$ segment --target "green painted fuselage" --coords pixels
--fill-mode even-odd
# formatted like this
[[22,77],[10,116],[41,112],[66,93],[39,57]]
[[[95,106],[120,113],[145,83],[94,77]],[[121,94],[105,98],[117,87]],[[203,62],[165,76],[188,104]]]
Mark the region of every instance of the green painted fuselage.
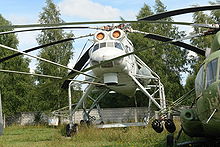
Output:
[[196,98],[196,102],[192,109],[186,109],[181,112],[181,116],[180,116],[182,124],[183,129],[186,134],[193,137],[220,137],[220,32],[218,32],[215,36],[212,46],[210,54],[203,63],[197,75],[195,82]]

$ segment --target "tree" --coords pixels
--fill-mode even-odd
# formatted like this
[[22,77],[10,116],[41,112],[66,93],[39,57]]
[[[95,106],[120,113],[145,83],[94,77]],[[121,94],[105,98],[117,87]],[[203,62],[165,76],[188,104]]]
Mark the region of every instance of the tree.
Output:
[[[10,74],[4,73],[0,73],[0,87],[2,96],[3,106],[3,112],[7,115],[15,114],[15,113],[24,111],[28,111],[33,107],[30,107],[31,103],[28,103],[31,101],[32,97],[30,96],[30,92],[33,85],[33,80],[30,76],[22,75]],[[3,69],[13,70],[20,71],[29,72],[29,67],[28,69],[29,63],[30,61],[22,56],[21,56],[14,58],[2,63],[0,63],[0,68]],[[5,35],[0,35],[0,43],[13,48],[17,48],[18,44],[18,40],[15,34],[9,34]],[[1,58],[5,57],[14,53],[14,52],[1,48],[0,57]],[[12,24],[0,15],[0,25],[10,25]],[[1,32],[8,31],[10,30],[8,29],[2,29]]]
[[[62,89],[61,88],[61,83],[57,84],[53,84],[52,86],[44,87],[45,82],[46,84],[55,83],[55,81],[56,80],[39,78],[38,81],[39,92],[40,102],[40,106],[42,110],[53,110],[65,105],[67,102],[67,92]],[[44,48],[41,50],[38,56],[52,61],[63,65],[68,65],[69,61],[73,54],[72,49],[73,49],[72,44],[72,42],[66,42],[60,44]],[[57,9],[55,5],[52,1],[53,0],[46,0],[46,5],[43,9],[43,11],[39,16],[39,22],[42,24],[47,24],[60,23],[64,22],[60,17],[60,13]],[[62,30],[61,29],[57,30],[43,30],[37,39],[38,44],[41,45],[51,42],[56,41],[67,38],[73,37],[73,33],[66,33]],[[68,70],[59,67],[42,61],[38,61],[36,72],[43,74],[58,76],[62,77],[67,75]]]
[[[143,35],[137,34],[132,34],[128,36],[132,41],[134,45],[135,49],[139,49],[148,48],[148,49],[138,54],[139,57],[151,68],[161,77],[161,81],[164,85],[165,89],[166,99],[173,100],[181,96],[184,92],[183,86],[181,84],[181,72],[187,71],[186,64],[188,63],[187,54],[188,52],[184,49],[168,44],[165,46],[158,45],[162,42],[151,40],[152,39],[143,38]],[[178,39],[184,36],[184,32],[180,32],[177,27],[175,27],[170,24],[149,24],[145,22],[142,22],[131,26],[135,29],[143,31],[157,34],[165,36],[176,39]],[[150,7],[145,4],[138,14],[137,19],[157,13],[166,11],[166,7],[164,5],[160,0],[155,1],[154,11],[151,10]],[[172,21],[172,18],[166,18],[162,20]],[[148,47],[155,46],[155,48],[150,48]]]
[[[185,90],[188,91],[193,88],[194,88],[196,75],[200,68],[205,58],[205,57],[199,55],[195,57],[190,57],[192,58],[192,62],[191,67],[192,71],[190,75],[188,76],[185,87]],[[210,24],[214,23],[219,22],[220,15],[220,11],[218,10],[214,10],[212,11],[211,11],[210,15],[203,12],[195,12],[193,15],[193,22],[196,23],[206,23]],[[203,49],[211,48],[212,42],[214,35],[204,36],[206,37],[192,38],[191,40],[191,44]],[[208,30],[207,29],[195,27],[194,28],[192,33],[194,34],[201,33]],[[215,2],[211,2],[209,3],[214,4],[218,3],[219,5],[219,1]]]

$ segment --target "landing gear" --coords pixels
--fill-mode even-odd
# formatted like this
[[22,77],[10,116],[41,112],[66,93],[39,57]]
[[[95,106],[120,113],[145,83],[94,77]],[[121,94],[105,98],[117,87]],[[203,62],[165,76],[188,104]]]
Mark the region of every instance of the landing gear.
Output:
[[157,133],[161,133],[163,131],[163,127],[162,122],[156,119],[152,122],[152,127]]
[[70,124],[67,124],[66,127],[66,136],[68,137],[72,137],[70,136],[74,135],[78,133],[78,124],[73,124],[72,128]]
[[169,134],[168,136],[167,134],[166,143],[167,143],[167,147],[173,147],[174,145],[174,135],[173,134]]
[[173,121],[174,120],[168,119],[166,120],[165,121],[165,126],[166,130],[170,133],[174,133],[176,129],[176,127]]

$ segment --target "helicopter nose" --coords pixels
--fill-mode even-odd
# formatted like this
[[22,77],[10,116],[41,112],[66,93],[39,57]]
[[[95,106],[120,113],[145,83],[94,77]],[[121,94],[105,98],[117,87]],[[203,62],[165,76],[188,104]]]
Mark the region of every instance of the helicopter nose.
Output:
[[97,50],[91,54],[91,58],[93,61],[100,62],[106,61],[120,56],[125,54],[126,53],[122,50],[115,48],[106,47],[98,50]]

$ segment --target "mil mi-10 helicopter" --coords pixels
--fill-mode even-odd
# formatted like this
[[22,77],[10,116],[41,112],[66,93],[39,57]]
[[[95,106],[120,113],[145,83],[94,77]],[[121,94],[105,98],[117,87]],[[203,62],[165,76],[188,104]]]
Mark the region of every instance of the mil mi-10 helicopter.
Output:
[[[137,89],[141,90],[149,99],[149,105],[151,101],[161,110],[163,115],[168,115],[164,110],[166,108],[165,97],[162,84],[159,77],[142,61],[137,56],[133,55],[144,50],[134,50],[132,44],[125,34],[128,33],[141,33],[145,35],[145,37],[165,42],[160,45],[165,45],[169,43],[191,50],[199,54],[205,55],[205,50],[203,50],[180,41],[184,39],[176,40],[155,34],[138,31],[133,29],[123,23],[135,23],[143,21],[150,23],[167,23],[183,25],[190,25],[200,27],[214,28],[216,26],[205,24],[198,24],[179,22],[157,21],[161,19],[172,16],[199,11],[220,9],[220,5],[196,7],[169,11],[146,17],[137,21],[110,21],[65,23],[57,24],[46,24],[24,25],[0,26],[0,28],[43,27],[42,28],[4,32],[0,33],[3,34],[49,29],[57,29],[92,28],[90,27],[63,27],[64,25],[87,24],[116,23],[122,23],[121,25],[109,27],[109,26],[98,28],[98,30],[95,34],[82,36],[63,40],[40,46],[23,51],[18,50],[2,45],[0,47],[17,52],[17,54],[0,59],[1,62],[22,54],[65,68],[72,70],[67,77],[57,77],[46,75],[34,75],[66,80],[63,85],[63,88],[69,88],[76,75],[83,74],[89,77],[85,82],[89,83],[89,85],[85,92],[73,110],[70,101],[70,123],[67,128],[67,136],[77,127],[73,124],[72,117],[73,113],[75,112],[88,96],[94,87],[99,88],[103,88],[103,90],[87,112],[85,111],[86,116],[85,120],[90,120],[89,112],[97,105],[101,98],[111,90],[133,97]],[[202,74],[206,70],[202,70],[198,73],[203,75],[196,80],[196,87],[198,99],[196,102],[197,107],[202,113],[207,112],[207,117],[205,116],[200,118],[193,113],[196,112],[193,108],[182,112],[181,115],[183,130],[192,136],[198,136],[191,133],[194,132],[192,126],[198,127],[199,126],[204,129],[203,136],[212,136],[213,132],[218,126],[214,120],[217,116],[217,106],[205,108],[210,97],[206,95],[213,95],[217,96],[218,89],[214,90],[217,84],[218,74],[205,88],[205,89],[199,87],[204,79],[206,74]],[[94,44],[83,54],[75,65],[73,69],[67,67],[51,61],[28,54],[28,52],[47,46],[70,40],[81,38],[94,35]],[[166,129],[172,133],[176,130],[172,119],[164,119]],[[213,59],[217,56],[218,50],[217,53],[211,54],[205,62],[202,69],[209,67],[208,61],[210,61],[217,66],[217,60]],[[161,131],[161,123],[157,120],[153,123],[153,128],[159,132]],[[31,74],[28,73],[4,70],[0,72],[11,72],[23,74]],[[154,93],[149,93],[145,88],[155,88]],[[91,66],[87,68],[83,69],[89,59]],[[159,91],[159,103],[154,96]],[[215,41],[217,45],[214,48],[216,51],[219,47],[219,42]],[[85,73],[90,70],[94,71],[93,74]],[[216,98],[211,98],[215,105]],[[206,120],[210,126],[202,122]],[[207,34],[216,33],[216,30]],[[217,132],[215,136],[220,136]],[[201,34],[197,36],[202,36]]]

